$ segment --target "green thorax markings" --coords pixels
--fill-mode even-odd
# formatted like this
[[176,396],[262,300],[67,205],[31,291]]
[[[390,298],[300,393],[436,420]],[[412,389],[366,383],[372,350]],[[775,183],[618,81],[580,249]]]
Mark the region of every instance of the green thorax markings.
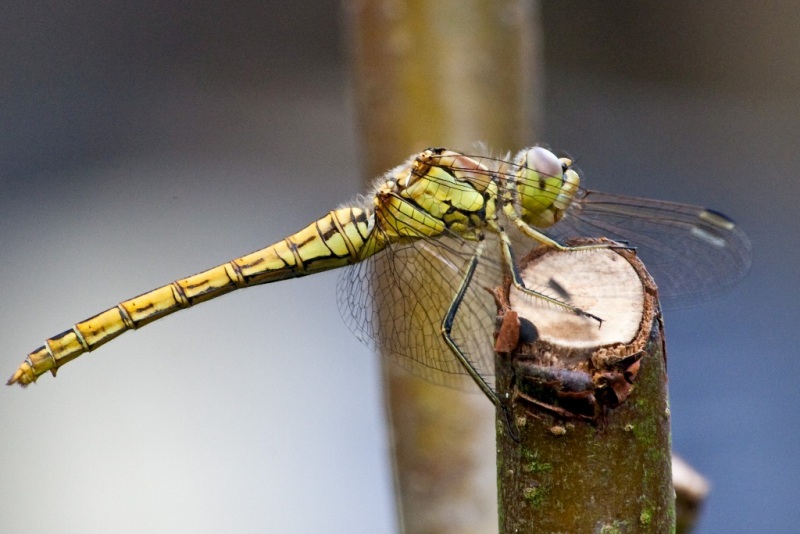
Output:
[[387,181],[378,191],[375,201],[377,215],[382,227],[390,236],[403,237],[434,237],[442,234],[447,229],[466,239],[477,239],[482,227],[495,217],[495,207],[498,189],[489,169],[477,161],[459,153],[440,149],[428,149],[406,164],[391,172]]

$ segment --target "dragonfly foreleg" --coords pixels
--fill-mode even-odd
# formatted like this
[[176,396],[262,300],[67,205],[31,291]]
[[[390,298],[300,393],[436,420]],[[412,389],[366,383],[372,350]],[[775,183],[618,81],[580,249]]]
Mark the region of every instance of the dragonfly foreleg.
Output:
[[513,205],[509,203],[504,207],[503,212],[515,225],[524,235],[542,244],[556,249],[560,251],[574,251],[609,248],[620,248],[620,245],[608,244],[599,244],[576,246],[566,246],[553,239],[539,231],[523,220],[519,213],[514,209]]

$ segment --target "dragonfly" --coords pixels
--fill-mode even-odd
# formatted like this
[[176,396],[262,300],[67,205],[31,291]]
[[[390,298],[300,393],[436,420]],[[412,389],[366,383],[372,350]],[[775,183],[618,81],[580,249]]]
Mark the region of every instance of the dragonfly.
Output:
[[377,179],[370,193],[321,217],[303,229],[270,246],[122,302],[49,339],[26,357],[7,383],[26,386],[48,371],[54,375],[61,366],[119,336],[170,314],[242,288],[290,279],[343,267],[337,288],[339,310],[347,326],[365,343],[382,347],[400,366],[432,382],[463,389],[474,383],[497,407],[502,407],[494,388],[492,334],[496,309],[492,295],[483,289],[498,287],[507,276],[520,291],[591,321],[601,321],[588,310],[578,309],[543,288],[527,288],[520,276],[515,258],[537,245],[566,251],[584,249],[561,245],[567,237],[605,237],[634,247],[656,280],[662,300],[702,297],[727,289],[748,271],[752,251],[746,235],[728,216],[699,206],[603,193],[582,188],[580,175],[569,157],[560,157],[546,148],[537,146],[520,151],[514,158],[471,155],[443,148],[428,148]]

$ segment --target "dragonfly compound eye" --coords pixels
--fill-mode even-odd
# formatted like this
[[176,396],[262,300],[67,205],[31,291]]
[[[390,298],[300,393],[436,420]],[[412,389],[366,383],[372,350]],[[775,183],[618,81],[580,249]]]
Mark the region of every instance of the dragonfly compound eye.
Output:
[[516,163],[530,172],[537,173],[546,177],[561,177],[563,171],[562,162],[557,156],[548,150],[541,147],[533,147],[525,150],[518,154]]

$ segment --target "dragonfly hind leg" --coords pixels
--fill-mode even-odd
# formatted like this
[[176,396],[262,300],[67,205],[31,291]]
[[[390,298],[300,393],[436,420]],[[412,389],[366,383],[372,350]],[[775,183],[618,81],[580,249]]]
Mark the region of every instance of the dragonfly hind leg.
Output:
[[484,247],[484,242],[481,240],[471,260],[458,291],[454,297],[443,320],[441,329],[443,338],[462,366],[487,397],[491,400],[495,407],[503,412],[506,427],[514,441],[519,442],[519,431],[514,423],[509,406],[501,401],[494,390],[476,368],[452,337],[452,328],[456,315],[479,263]]
[[484,248],[484,242],[480,241],[475,253],[471,259],[466,272],[458,290],[451,303],[441,325],[441,333],[447,345],[465,370],[482,391],[493,403],[498,408],[505,409],[494,390],[476,368],[452,337],[452,328],[456,315],[474,275]]

